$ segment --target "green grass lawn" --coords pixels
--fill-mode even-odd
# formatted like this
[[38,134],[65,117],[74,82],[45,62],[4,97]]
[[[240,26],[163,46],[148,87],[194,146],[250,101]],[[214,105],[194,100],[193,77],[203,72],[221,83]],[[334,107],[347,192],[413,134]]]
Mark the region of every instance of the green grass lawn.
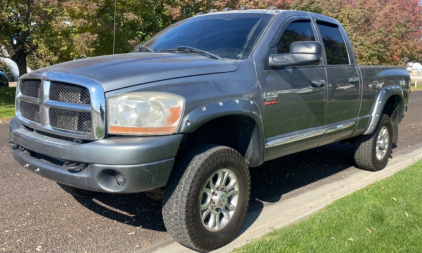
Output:
[[233,252],[245,252],[344,252],[422,252],[422,160],[386,179],[373,184],[339,200],[328,206],[316,214],[296,224],[272,232]]
[[16,88],[14,87],[0,87],[0,120],[10,119],[11,118],[15,116],[15,96]]
[[411,90],[422,90],[422,84],[418,84],[415,88],[415,86],[414,83],[410,84]]

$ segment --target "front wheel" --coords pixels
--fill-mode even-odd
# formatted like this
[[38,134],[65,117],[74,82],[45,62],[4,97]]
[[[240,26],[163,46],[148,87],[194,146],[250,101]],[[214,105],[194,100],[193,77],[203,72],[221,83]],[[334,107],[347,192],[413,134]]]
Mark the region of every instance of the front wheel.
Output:
[[381,170],[386,167],[389,158],[391,153],[393,140],[393,126],[391,120],[387,115],[383,115],[376,130],[372,134],[368,135],[364,135],[356,137],[355,144],[355,161],[358,167],[366,170],[377,171]]
[[245,217],[248,207],[250,191],[250,177],[248,168],[242,156],[236,151],[228,147],[212,145],[200,145],[189,152],[179,161],[164,193],[163,206],[163,216],[166,227],[171,236],[181,244],[192,249],[202,251],[209,251],[219,248],[231,241],[237,233]]

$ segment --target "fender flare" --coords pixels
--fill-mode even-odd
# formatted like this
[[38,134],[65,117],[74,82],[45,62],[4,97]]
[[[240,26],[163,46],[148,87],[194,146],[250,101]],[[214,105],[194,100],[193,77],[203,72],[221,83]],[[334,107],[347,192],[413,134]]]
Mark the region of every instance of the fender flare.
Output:
[[253,119],[259,131],[261,144],[260,146],[261,154],[261,164],[264,157],[264,146],[265,142],[264,137],[264,130],[262,118],[261,111],[259,107],[254,101],[249,99],[238,99],[233,99],[221,101],[205,104],[194,109],[184,116],[179,129],[178,133],[192,133],[203,125],[212,120],[223,117],[228,116],[247,116]]
[[399,86],[396,85],[392,86],[388,86],[381,89],[374,103],[375,103],[373,109],[371,114],[370,112],[371,118],[370,122],[369,124],[364,134],[364,135],[368,135],[373,133],[377,127],[378,124],[381,118],[383,110],[386,104],[390,97],[394,95],[399,95],[401,98],[401,100],[398,106],[399,106],[399,119],[401,119],[403,115],[404,104],[404,97],[402,88]]

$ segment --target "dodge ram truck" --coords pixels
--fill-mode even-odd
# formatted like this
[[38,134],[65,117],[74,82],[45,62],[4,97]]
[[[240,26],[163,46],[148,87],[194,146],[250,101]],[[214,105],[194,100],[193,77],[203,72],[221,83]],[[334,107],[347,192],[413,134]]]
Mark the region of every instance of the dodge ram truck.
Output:
[[168,233],[182,245],[200,251],[210,251],[229,243],[238,232],[247,212],[250,193],[250,168],[259,166],[269,160],[339,141],[352,143],[357,167],[377,172],[387,166],[393,143],[398,142],[398,126],[408,108],[410,74],[402,67],[357,66],[352,45],[342,25],[336,20],[322,15],[300,11],[285,11],[272,7],[266,10],[228,9],[198,15],[171,25],[129,53],[77,60],[43,68],[20,77],[16,92],[16,116],[9,124],[11,150],[14,157],[25,169],[55,181],[64,189],[75,196],[88,196],[94,192],[121,193],[146,192],[148,196],[162,200],[162,213]]

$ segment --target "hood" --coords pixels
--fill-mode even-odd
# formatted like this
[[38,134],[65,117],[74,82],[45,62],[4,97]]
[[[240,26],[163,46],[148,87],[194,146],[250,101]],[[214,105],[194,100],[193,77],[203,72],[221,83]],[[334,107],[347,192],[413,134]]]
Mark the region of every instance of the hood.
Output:
[[136,85],[170,79],[192,76],[210,74],[229,72],[235,71],[240,66],[235,60],[223,60],[209,59],[198,54],[166,53],[157,53],[143,52],[141,53],[133,53],[96,57],[85,59],[72,61],[40,69],[29,74],[28,76],[36,76],[45,74],[46,72],[67,73],[96,80],[102,84],[106,92],[118,89]]

